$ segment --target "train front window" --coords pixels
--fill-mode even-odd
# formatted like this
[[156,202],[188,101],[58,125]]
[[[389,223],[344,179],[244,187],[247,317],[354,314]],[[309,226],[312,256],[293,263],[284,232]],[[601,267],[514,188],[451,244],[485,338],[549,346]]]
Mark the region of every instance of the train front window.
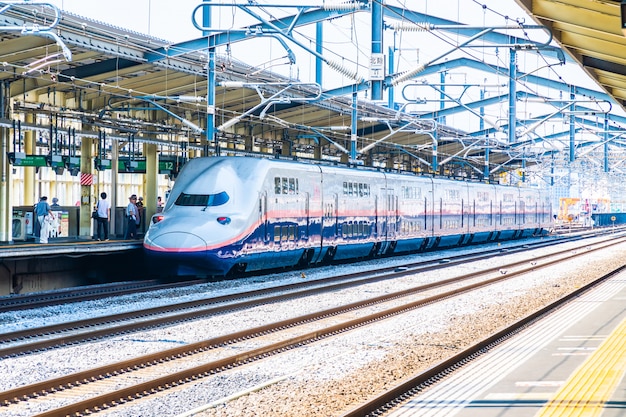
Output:
[[202,207],[215,206],[219,206],[224,204],[229,201],[229,195],[224,191],[216,194],[189,194],[181,193],[176,200],[175,204],[181,206],[197,206]]

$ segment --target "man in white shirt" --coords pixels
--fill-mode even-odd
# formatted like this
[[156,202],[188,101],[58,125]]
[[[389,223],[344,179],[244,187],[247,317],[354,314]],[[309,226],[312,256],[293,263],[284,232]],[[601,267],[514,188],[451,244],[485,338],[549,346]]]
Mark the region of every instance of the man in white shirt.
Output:
[[[109,240],[109,233],[110,211],[111,206],[109,201],[107,199],[106,201],[107,195],[104,191],[100,195],[101,199],[97,202],[97,212],[98,216],[97,221],[97,240],[100,241],[102,240],[107,241]],[[101,229],[103,232],[101,235]]]

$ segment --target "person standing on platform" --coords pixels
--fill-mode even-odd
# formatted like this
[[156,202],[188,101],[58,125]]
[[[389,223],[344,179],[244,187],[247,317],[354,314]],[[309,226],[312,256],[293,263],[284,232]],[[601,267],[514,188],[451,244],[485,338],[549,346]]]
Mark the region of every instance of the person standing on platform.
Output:
[[97,240],[100,241],[102,240],[107,241],[109,240],[109,233],[110,211],[111,206],[109,201],[105,199],[108,197],[105,191],[100,194],[101,199],[97,202],[97,212],[98,216],[97,221]]
[[127,220],[126,227],[125,239],[137,239],[137,226],[139,219],[138,211],[136,205],[137,200],[137,196],[134,194],[129,197],[129,203],[125,210],[125,216]]
[[143,197],[139,196],[136,204],[138,216],[137,226],[138,232],[142,232],[143,234],[144,229],[143,227],[144,223],[143,221],[145,209],[144,208]]
[[39,236],[39,243],[48,243],[50,219],[54,218],[51,208],[47,201],[47,196],[42,196],[39,201],[35,206],[35,213],[39,226],[40,235]]

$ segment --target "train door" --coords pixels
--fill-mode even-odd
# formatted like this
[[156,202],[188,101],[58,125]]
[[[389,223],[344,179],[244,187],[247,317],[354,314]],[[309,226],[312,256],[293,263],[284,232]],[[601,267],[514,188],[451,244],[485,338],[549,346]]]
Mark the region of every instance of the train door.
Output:
[[304,208],[305,210],[305,227],[303,232],[302,233],[301,238],[306,239],[308,239],[310,235],[310,225],[311,221],[310,216],[310,195],[307,191],[305,194]]
[[321,262],[330,261],[334,258],[336,251],[336,244],[338,228],[338,193],[331,193],[323,203],[323,211],[321,223],[321,240],[320,242],[321,248],[326,248],[326,251],[322,250],[322,255]]
[[323,246],[333,245],[336,239],[338,226],[338,195],[334,192],[331,197],[322,205],[324,206],[322,224],[322,238]]
[[395,240],[397,232],[397,225],[399,217],[398,208],[398,200],[394,193],[394,189],[387,189],[387,225],[388,223],[387,231],[387,235],[389,240]]
[[380,219],[379,206],[379,200],[378,195],[375,195],[374,200],[374,232],[374,237],[377,239],[382,235]]
[[262,239],[265,244],[269,243],[271,239],[269,228],[267,213],[267,193],[263,192],[259,199],[259,222],[261,229]]
[[397,199],[394,194],[394,190],[390,188],[381,188],[381,201],[380,205],[377,197],[376,202],[376,218],[379,224],[379,240],[381,243],[379,254],[386,254],[394,241],[395,242],[397,229],[396,225],[398,217],[397,206]]

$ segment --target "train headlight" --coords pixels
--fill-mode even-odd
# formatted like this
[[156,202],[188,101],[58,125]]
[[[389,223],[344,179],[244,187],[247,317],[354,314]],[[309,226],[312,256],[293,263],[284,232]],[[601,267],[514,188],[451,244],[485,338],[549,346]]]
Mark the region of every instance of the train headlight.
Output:
[[152,223],[155,224],[163,220],[164,216],[159,214],[152,216]]
[[231,221],[231,219],[229,217],[221,216],[217,218],[218,223],[223,224],[221,225],[226,225],[230,223]]

